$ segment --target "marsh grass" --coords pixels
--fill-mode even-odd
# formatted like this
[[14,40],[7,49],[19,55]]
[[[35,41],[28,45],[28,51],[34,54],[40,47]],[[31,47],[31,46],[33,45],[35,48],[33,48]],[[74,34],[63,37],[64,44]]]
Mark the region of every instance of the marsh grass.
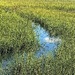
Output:
[[[21,50],[21,51],[25,49],[26,52],[28,52],[28,50],[32,51],[35,49],[31,49],[31,45],[32,43],[33,45],[32,46],[34,46],[36,41],[35,42],[34,33],[31,26],[31,21],[29,21],[26,19],[24,19],[19,16],[14,12],[11,13],[7,12],[6,12],[3,10],[0,16],[1,16],[0,21],[1,21],[0,26],[0,31],[1,29],[0,36],[0,54],[3,55],[9,53],[9,54],[13,52],[15,52],[15,53],[20,50]],[[34,41],[34,44],[33,43]]]
[[[21,58],[18,62],[17,57],[15,59],[16,61],[10,71],[11,75],[74,75],[75,73],[75,38],[75,5],[75,1],[68,1],[70,0],[62,1],[51,1],[39,1],[31,0],[33,1],[27,0],[21,0],[23,1],[17,0],[19,1],[11,0],[13,1],[7,0],[2,0],[0,3],[0,23],[0,52],[1,56],[8,53],[10,54],[10,52],[15,52],[15,53],[20,50],[20,51],[23,50],[29,53],[30,57],[29,55],[25,64],[23,61],[24,59]],[[62,45],[56,51],[56,57],[55,59],[51,57],[51,55],[47,58],[41,57],[40,59],[32,58],[31,52],[35,52],[37,45],[35,38],[34,40],[34,35],[35,35],[32,29],[31,24],[31,20],[37,22],[39,22],[41,25],[43,27],[49,31],[52,36],[59,36],[62,40]],[[42,61],[46,62],[43,65],[43,72],[41,69]],[[19,63],[20,61],[20,65]]]

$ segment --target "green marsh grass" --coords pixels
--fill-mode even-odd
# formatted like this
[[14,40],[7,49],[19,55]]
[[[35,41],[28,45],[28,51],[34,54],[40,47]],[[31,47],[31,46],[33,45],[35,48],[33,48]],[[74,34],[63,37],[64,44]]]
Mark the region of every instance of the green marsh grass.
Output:
[[[17,56],[15,59],[16,61],[10,71],[11,73],[11,75],[74,75],[75,73],[75,12],[75,1],[66,0],[66,1],[61,0],[57,1],[58,0],[52,1],[53,0],[49,1],[41,1],[31,0],[33,1],[27,0],[21,0],[23,1],[17,0],[19,1],[11,0],[13,1],[7,0],[2,0],[0,4],[1,9],[0,12],[1,16],[0,21],[1,21],[0,28],[1,32],[0,33],[0,50],[6,53],[6,52],[10,51],[12,46],[13,46],[13,51],[16,51],[20,49],[23,45],[24,44],[25,46],[23,50],[28,51],[30,52],[28,53],[30,56],[29,55],[25,64],[23,61],[24,59],[17,60]],[[32,58],[33,54],[31,55],[32,50],[34,54],[36,44],[36,40],[34,39],[33,39],[35,35],[31,27],[31,21],[39,22],[42,26],[43,27],[49,31],[52,36],[58,36],[62,39],[62,43],[60,47],[56,50],[56,57],[55,59],[51,57],[51,55],[47,58],[42,57],[38,59],[36,58]],[[41,65],[44,65],[43,66],[43,70],[42,70]],[[42,64],[42,62],[46,62]],[[32,44],[31,42],[32,40]],[[19,63],[20,61],[20,65]]]
[[[32,51],[35,49],[31,50],[30,46],[31,48],[31,44],[33,46],[35,46],[35,42],[36,42],[34,37],[34,33],[31,26],[31,21],[30,21],[26,19],[21,18],[21,17],[14,12],[11,13],[7,12],[4,11],[4,9],[1,13],[0,18],[1,16],[0,21],[0,31],[1,29],[0,36],[0,54],[3,55],[9,53],[9,54],[13,52],[15,52],[15,53],[20,50],[21,50],[21,51],[25,49],[26,52],[30,51],[28,50]],[[34,45],[33,43],[34,41]],[[28,49],[29,47],[30,49]]]

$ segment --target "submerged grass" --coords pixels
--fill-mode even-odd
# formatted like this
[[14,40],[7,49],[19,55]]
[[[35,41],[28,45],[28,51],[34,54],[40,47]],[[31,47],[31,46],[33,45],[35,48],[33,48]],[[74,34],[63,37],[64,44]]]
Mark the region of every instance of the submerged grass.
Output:
[[[22,50],[22,47],[27,53],[28,51],[30,52],[26,62],[24,64],[24,59],[17,60],[17,56],[16,59],[16,63],[14,63],[14,65],[11,69],[10,74],[13,75],[74,75],[75,73],[75,38],[75,5],[75,1],[67,1],[69,0],[63,1],[64,0],[60,1],[61,0],[57,1],[56,0],[54,1],[43,1],[45,0],[40,1],[32,0],[33,1],[27,0],[21,0],[23,1],[17,0],[19,1],[11,0],[13,1],[7,0],[2,0],[0,3],[1,10],[0,11],[0,30],[1,30],[0,35],[0,52],[2,56],[5,53],[10,53],[10,52]],[[59,36],[62,40],[62,44],[55,53],[56,53],[56,55],[55,59],[50,56],[46,58],[42,57],[38,59],[34,58],[32,58],[31,52],[35,51],[36,41],[34,38],[35,33],[34,35],[31,25],[31,20],[37,22],[39,22],[43,27],[49,31],[52,36]],[[41,63],[44,62],[46,63]],[[43,66],[43,71],[42,69]],[[23,56],[21,57],[23,58]]]

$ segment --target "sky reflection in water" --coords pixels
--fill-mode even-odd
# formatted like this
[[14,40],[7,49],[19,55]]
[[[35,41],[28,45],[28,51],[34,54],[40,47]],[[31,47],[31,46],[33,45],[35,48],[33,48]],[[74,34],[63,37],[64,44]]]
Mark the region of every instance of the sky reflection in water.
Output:
[[[46,56],[49,52],[51,54],[52,52],[54,56],[54,53],[53,53],[56,48],[57,48],[60,43],[61,39],[53,37],[51,37],[49,33],[47,32],[49,31],[47,31],[40,26],[41,25],[37,23],[37,26],[36,23],[32,23],[32,27],[34,32],[35,32],[36,38],[39,42],[41,46],[39,49],[38,51],[37,49],[35,56],[38,57],[42,56],[42,55]],[[15,62],[15,59],[14,61],[13,56],[11,59],[11,56],[9,60],[8,57],[6,60],[2,60],[2,68],[4,68],[4,69],[9,67],[7,66],[13,62]],[[20,59],[20,55],[18,58]],[[26,55],[24,56],[26,57]],[[27,58],[25,58],[25,59],[26,59]]]
[[49,31],[47,31],[40,26],[41,25],[37,23],[37,26],[36,23],[32,23],[32,26],[36,36],[36,38],[39,42],[41,46],[37,52],[36,51],[36,56],[39,57],[43,55],[47,55],[47,53],[52,52],[57,48],[59,43],[61,40],[61,39],[53,37],[51,37],[49,33],[47,32]]

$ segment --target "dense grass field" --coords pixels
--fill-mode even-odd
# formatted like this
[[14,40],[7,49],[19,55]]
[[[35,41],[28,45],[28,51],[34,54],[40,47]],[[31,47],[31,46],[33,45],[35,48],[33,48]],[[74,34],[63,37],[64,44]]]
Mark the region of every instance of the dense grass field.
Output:
[[[75,75],[75,1],[73,0],[37,0],[4,0],[0,0],[0,63],[6,56],[10,57],[10,55],[13,55],[20,52],[21,53],[22,51],[22,57],[19,59],[17,59],[18,55],[16,56],[15,57],[15,63],[11,63],[13,64],[9,66],[11,67],[6,71],[1,68],[0,69],[0,75],[4,75],[5,71],[7,74],[8,75]],[[56,50],[56,57],[54,58],[51,57],[51,55],[46,56],[48,57],[43,57],[43,56],[39,58],[38,59],[33,56],[35,51],[36,51],[39,45],[37,42],[37,40],[35,38],[35,33],[34,33],[31,25],[32,23],[32,21],[40,23],[42,27],[49,31],[49,32],[51,35],[52,36],[58,36],[62,39],[62,43],[60,47]],[[23,51],[25,51],[26,52],[28,57],[27,56],[27,60],[25,63],[24,60]],[[10,72],[10,74],[7,73]]]

